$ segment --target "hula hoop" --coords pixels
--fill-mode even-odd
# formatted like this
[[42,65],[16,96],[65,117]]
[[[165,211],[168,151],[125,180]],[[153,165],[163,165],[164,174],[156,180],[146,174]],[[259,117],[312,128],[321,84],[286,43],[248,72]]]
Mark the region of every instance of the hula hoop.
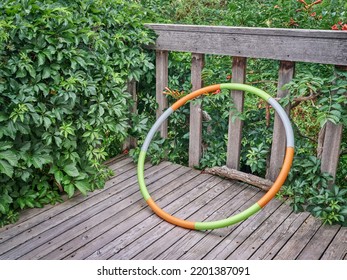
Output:
[[[294,155],[294,139],[293,130],[289,118],[279,103],[267,93],[255,87],[243,84],[231,83],[218,84],[205,87],[190,93],[177,101],[160,116],[154,124],[149,132],[141,149],[137,169],[138,180],[141,194],[151,209],[160,217],[170,223],[185,228],[199,230],[209,230],[226,227],[242,221],[253,215],[263,208],[270,200],[272,200],[285,181],[291,167]],[[159,126],[167,119],[169,115],[182,106],[188,101],[193,99],[203,94],[214,92],[223,89],[237,90],[252,93],[263,99],[273,107],[280,117],[284,126],[286,135],[286,152],[282,168],[279,175],[272,186],[264,196],[254,204],[245,210],[237,214],[225,219],[215,221],[201,222],[196,222],[180,219],[169,214],[160,208],[151,197],[147,189],[144,178],[144,164],[147,150],[152,139]]]

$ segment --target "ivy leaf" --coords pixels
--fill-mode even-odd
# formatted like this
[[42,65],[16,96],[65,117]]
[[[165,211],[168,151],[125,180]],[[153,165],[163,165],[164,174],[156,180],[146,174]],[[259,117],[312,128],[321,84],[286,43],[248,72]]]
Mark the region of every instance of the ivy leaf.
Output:
[[5,206],[1,203],[1,199],[0,201],[0,213],[2,214],[6,214],[7,212]]
[[13,174],[13,166],[11,166],[8,162],[4,160],[0,160],[0,172],[5,174],[9,177],[12,178]]
[[68,195],[69,199],[70,198],[74,195],[75,188],[74,185],[70,184],[64,186],[64,190]]
[[81,181],[77,181],[76,180],[75,185],[82,194],[86,196],[87,195],[88,187],[88,183],[86,181],[82,180]]
[[42,79],[46,79],[46,78],[50,77],[50,68],[48,67],[44,67],[42,74]]
[[52,160],[51,156],[46,154],[46,155],[39,154],[41,155],[36,155],[31,158],[31,162],[35,168],[42,169],[43,165],[51,162]]
[[38,66],[40,66],[44,64],[45,62],[45,55],[43,53],[39,53],[38,56]]
[[64,176],[62,172],[59,170],[58,170],[54,172],[54,176],[56,181],[61,184],[62,181]]
[[73,177],[77,177],[79,176],[79,172],[74,163],[64,166],[64,169],[63,169],[69,176]]
[[8,161],[12,166],[16,166],[18,162],[18,157],[13,151],[9,150],[5,151],[1,151],[0,154],[0,159],[4,159]]
[[13,143],[9,142],[10,141],[6,141],[4,142],[0,142],[0,150],[5,151],[3,150],[7,150],[13,147]]

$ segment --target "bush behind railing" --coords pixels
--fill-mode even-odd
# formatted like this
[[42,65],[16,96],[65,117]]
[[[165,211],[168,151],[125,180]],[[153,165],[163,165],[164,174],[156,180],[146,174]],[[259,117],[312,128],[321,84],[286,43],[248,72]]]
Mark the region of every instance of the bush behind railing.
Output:
[[152,43],[151,37],[142,24],[144,14],[138,5],[122,0],[87,1],[13,0],[4,0],[0,4],[0,97],[0,226],[13,222],[18,218],[18,209],[38,207],[61,200],[61,193],[66,192],[70,198],[77,189],[83,194],[103,186],[111,172],[102,164],[107,157],[110,145],[114,151],[120,150],[121,144],[127,136],[129,127],[129,106],[132,102],[130,94],[126,92],[126,81],[131,80],[138,80],[140,75],[153,66],[141,46]]

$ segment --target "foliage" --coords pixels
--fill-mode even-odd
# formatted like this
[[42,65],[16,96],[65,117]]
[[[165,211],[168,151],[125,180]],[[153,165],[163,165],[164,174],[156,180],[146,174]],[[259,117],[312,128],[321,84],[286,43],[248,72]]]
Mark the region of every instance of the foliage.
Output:
[[302,211],[306,210],[311,212],[315,216],[321,218],[323,222],[329,224],[340,223],[347,226],[347,188],[335,185],[330,188],[329,183],[332,178],[328,173],[320,173],[320,160],[313,156],[303,157],[297,156],[292,167],[286,183],[281,191],[280,196],[289,196],[291,204],[293,207],[294,211]]
[[[149,13],[153,12],[151,19],[156,22],[167,22],[191,24],[238,26],[281,28],[331,29],[340,30],[345,30],[347,21],[347,3],[343,0],[319,1],[307,0],[236,0],[232,1],[214,0],[180,0],[176,1],[154,0],[139,0],[145,7],[149,6]],[[163,5],[166,9],[159,9]]]
[[126,90],[126,81],[130,79],[139,80],[141,75],[154,66],[141,47],[152,42],[151,36],[143,27],[142,23],[144,15],[140,6],[123,0],[76,1],[28,0],[4,0],[0,4],[0,116],[0,226],[17,220],[17,210],[29,207],[39,207],[48,203],[55,203],[61,200],[59,191],[65,191],[71,198],[77,189],[83,194],[103,186],[111,172],[101,163],[107,158],[110,145],[116,151],[120,150],[120,145],[128,133],[128,128],[130,97]]

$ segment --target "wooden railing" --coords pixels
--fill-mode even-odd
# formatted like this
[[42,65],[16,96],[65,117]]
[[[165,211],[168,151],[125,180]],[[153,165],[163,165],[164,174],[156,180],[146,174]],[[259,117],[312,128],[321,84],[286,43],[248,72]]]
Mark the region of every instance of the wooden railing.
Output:
[[[158,36],[155,45],[150,47],[156,50],[156,98],[158,105],[157,118],[168,105],[167,100],[163,93],[164,88],[168,85],[168,51],[175,51],[188,52],[192,53],[191,75],[192,91],[203,86],[201,74],[204,64],[204,54],[228,55],[232,56],[232,82],[246,83],[246,70],[247,58],[263,58],[279,60],[278,86],[277,97],[283,97],[289,94],[280,88],[294,77],[295,62],[307,62],[337,65],[336,67],[347,65],[347,32],[339,31],[307,30],[255,28],[228,27],[157,24],[146,24],[147,27],[155,31]],[[342,125],[338,125],[328,122],[321,132],[325,132],[319,144],[322,148],[321,159],[322,163],[321,169],[335,176],[339,157],[342,132]],[[200,104],[190,103],[189,166],[198,165],[202,152],[202,110]],[[283,126],[277,114],[274,119],[273,140],[269,164],[266,177],[273,181],[277,176],[282,165],[285,148],[285,135]],[[238,171],[240,164],[240,154],[243,122],[238,119],[232,123],[230,112],[228,133],[227,158],[227,166]],[[244,99],[243,92],[231,91],[231,97],[239,111],[243,111]],[[160,128],[161,137],[167,137],[168,126],[166,121]],[[290,109],[288,105],[285,109],[289,114]]]

